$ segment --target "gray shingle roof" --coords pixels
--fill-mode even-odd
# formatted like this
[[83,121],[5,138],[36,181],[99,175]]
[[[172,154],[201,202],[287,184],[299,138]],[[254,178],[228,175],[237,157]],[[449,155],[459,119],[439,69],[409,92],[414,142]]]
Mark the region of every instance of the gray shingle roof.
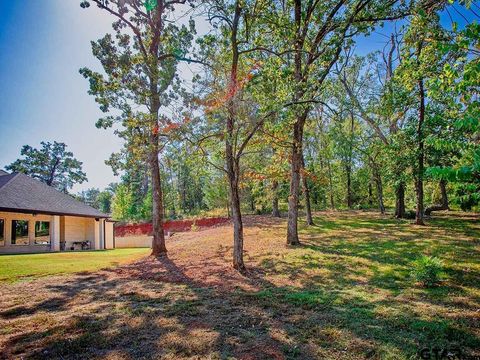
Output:
[[15,173],[6,175],[0,175],[0,211],[9,211],[28,212],[61,215],[67,215],[103,218],[108,218],[109,216],[92,207],[85,204],[75,199],[69,195],[63,193],[22,173]]

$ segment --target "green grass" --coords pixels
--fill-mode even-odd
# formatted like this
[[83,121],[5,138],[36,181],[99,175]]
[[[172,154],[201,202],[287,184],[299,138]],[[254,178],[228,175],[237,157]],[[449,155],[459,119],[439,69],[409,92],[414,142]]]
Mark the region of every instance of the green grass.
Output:
[[0,255],[0,282],[14,282],[20,280],[36,278],[49,275],[65,274],[81,272],[90,272],[127,263],[138,259],[149,254],[150,249],[143,248],[121,249],[97,251],[65,252],[54,253],[30,254]]
[[[314,227],[300,223],[300,246],[285,246],[286,221],[273,221],[268,217],[256,217],[254,224],[245,227],[245,244],[248,276],[239,276],[229,267],[231,250],[231,229],[219,228],[202,236],[202,231],[187,243],[179,241],[169,244],[169,257],[137,263],[126,268],[112,270],[109,277],[103,272],[57,278],[54,282],[35,281],[4,284],[0,296],[0,352],[18,358],[77,359],[79,354],[91,358],[242,359],[414,360],[422,348],[460,349],[466,358],[480,358],[480,224],[478,216],[453,212],[436,214],[424,227],[372,213],[352,212],[327,212],[316,214]],[[443,261],[445,274],[435,288],[423,287],[412,275],[413,266],[422,255],[435,256]],[[54,257],[62,254],[20,255],[15,258],[39,256]],[[71,253],[63,255],[99,255],[103,253]],[[0,257],[0,269],[5,268],[4,257]],[[108,260],[114,263],[114,251]]]

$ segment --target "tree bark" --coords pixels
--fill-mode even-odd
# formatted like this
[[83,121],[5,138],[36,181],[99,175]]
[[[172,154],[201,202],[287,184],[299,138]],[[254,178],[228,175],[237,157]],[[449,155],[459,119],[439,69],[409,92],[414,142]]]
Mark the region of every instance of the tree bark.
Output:
[[238,182],[238,163],[232,158],[229,159],[230,155],[233,155],[233,149],[227,144],[227,171],[229,182],[230,198],[231,212],[234,229],[233,265],[233,267],[240,272],[245,272],[246,270],[243,259],[243,224],[240,205],[240,200]]
[[372,207],[373,203],[373,194],[372,183],[370,179],[368,186],[368,199],[369,207]]
[[440,180],[439,184],[441,192],[441,203],[439,204],[430,206],[425,209],[425,214],[426,216],[430,216],[433,211],[450,210],[449,206],[448,197],[446,189],[446,180]]
[[331,168],[330,160],[327,160],[328,173],[329,179],[329,191],[330,207],[333,211],[335,208],[334,196],[333,187],[333,178]]
[[278,189],[279,185],[277,180],[273,180],[272,183],[272,216],[275,217],[280,217],[280,213],[278,205],[279,201],[278,194]]
[[225,147],[227,174],[229,185],[231,212],[234,228],[233,265],[234,268],[242,273],[246,271],[243,259],[243,225],[240,206],[239,185],[239,178],[240,174],[239,167],[239,163],[240,159],[234,154],[234,130],[236,118],[235,101],[238,83],[238,66],[239,56],[237,34],[241,13],[240,3],[236,0],[234,18],[232,24],[231,46],[232,56],[232,60],[228,93],[229,93],[229,98],[227,102],[227,117],[226,128]]
[[303,130],[304,123],[307,115],[306,111],[297,118],[297,120],[294,126],[291,160],[290,191],[288,201],[288,215],[287,238],[287,245],[299,245],[300,243],[298,236],[298,203],[300,187],[300,175],[302,164],[302,152]]
[[60,162],[60,160],[57,156],[55,163],[51,169],[50,172],[49,177],[46,182],[46,183],[48,186],[52,186],[55,176],[56,171],[58,166]]
[[[161,180],[158,156],[158,144],[152,144],[153,149],[150,155],[150,164],[152,183],[152,200],[153,204],[152,213],[153,236],[152,245],[152,256],[162,256],[167,254],[163,224],[163,197],[161,185]],[[158,141],[158,136],[153,136],[154,140],[152,141]]]
[[425,116],[425,94],[424,90],[423,79],[418,80],[419,92],[419,99],[420,103],[419,110],[419,118],[417,131],[418,151],[416,185],[416,198],[417,202],[416,207],[416,216],[415,223],[418,225],[424,225],[424,191],[423,184],[424,162],[424,148],[423,127]]
[[352,111],[350,114],[351,119],[350,130],[350,135],[349,152],[347,160],[347,163],[345,168],[347,177],[347,207],[352,210],[353,204],[351,184],[351,176],[352,166],[353,150],[354,128],[354,117]]
[[405,218],[405,183],[404,181],[400,181],[396,187],[395,192],[396,197],[395,216],[397,218]]
[[441,192],[441,196],[442,206],[446,209],[444,210],[449,210],[449,204],[447,192],[446,187],[447,181],[442,179],[443,180],[440,180],[439,184]]
[[[150,112],[152,128],[150,138],[150,147],[149,162],[152,181],[152,223],[153,227],[152,256],[163,256],[167,254],[163,224],[164,216],[164,208],[159,161],[159,141],[158,126],[160,103],[160,98],[158,92],[158,70],[155,65],[150,74]],[[153,66],[158,62],[155,60]]]
[[305,163],[304,158],[302,153],[302,173],[301,171],[302,177],[302,182],[306,208],[306,221],[307,225],[314,225],[311,208],[310,193],[307,181],[305,174]]
[[352,200],[351,181],[351,166],[347,164],[345,168],[347,179],[347,198],[346,198],[347,206],[350,210],[352,208],[353,204]]

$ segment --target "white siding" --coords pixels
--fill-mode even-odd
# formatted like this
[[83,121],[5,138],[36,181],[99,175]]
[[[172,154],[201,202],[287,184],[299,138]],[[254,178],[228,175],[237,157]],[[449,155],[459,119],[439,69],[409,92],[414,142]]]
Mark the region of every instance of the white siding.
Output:
[[151,248],[152,242],[152,237],[150,236],[129,236],[125,237],[116,237],[115,240],[115,248],[138,248],[147,247]]
[[114,222],[108,221],[106,221],[105,224],[105,234],[106,248],[109,249],[113,249],[114,247]]
[[91,248],[94,248],[95,236],[95,223],[97,223],[94,218],[75,217],[71,216],[65,216],[64,237],[66,244],[65,250],[71,250],[74,242],[89,241]]

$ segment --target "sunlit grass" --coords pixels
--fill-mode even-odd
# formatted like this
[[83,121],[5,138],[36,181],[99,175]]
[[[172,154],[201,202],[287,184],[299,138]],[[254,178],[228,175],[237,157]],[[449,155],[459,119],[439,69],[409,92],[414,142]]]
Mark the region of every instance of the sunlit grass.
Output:
[[[121,358],[220,359],[376,359],[409,360],[418,358],[419,349],[436,347],[442,349],[459,348],[468,356],[480,356],[480,228],[477,216],[459,213],[436,214],[424,227],[372,213],[360,212],[321,212],[315,218],[315,226],[300,225],[301,246],[292,247],[285,244],[286,220],[266,217],[245,217],[245,261],[250,274],[242,276],[231,269],[232,226],[227,225],[202,231],[177,234],[167,243],[169,257],[159,259],[149,258],[131,265],[109,270],[55,279],[53,285],[47,278],[4,285],[4,310],[0,312],[0,329],[9,354],[26,356],[48,353],[49,358],[74,358],[79,352],[93,358]],[[413,263],[422,255],[436,256],[444,261],[445,273],[437,287],[425,288],[412,277]],[[35,300],[27,297],[32,288],[36,289]],[[57,315],[46,319],[46,312]]]
[[97,270],[131,262],[149,254],[150,249],[142,248],[136,249],[124,249],[89,251],[64,252],[37,254],[0,255],[0,281],[5,281],[10,282],[22,279],[31,279],[49,275],[63,274],[67,274],[86,271],[92,272]]

